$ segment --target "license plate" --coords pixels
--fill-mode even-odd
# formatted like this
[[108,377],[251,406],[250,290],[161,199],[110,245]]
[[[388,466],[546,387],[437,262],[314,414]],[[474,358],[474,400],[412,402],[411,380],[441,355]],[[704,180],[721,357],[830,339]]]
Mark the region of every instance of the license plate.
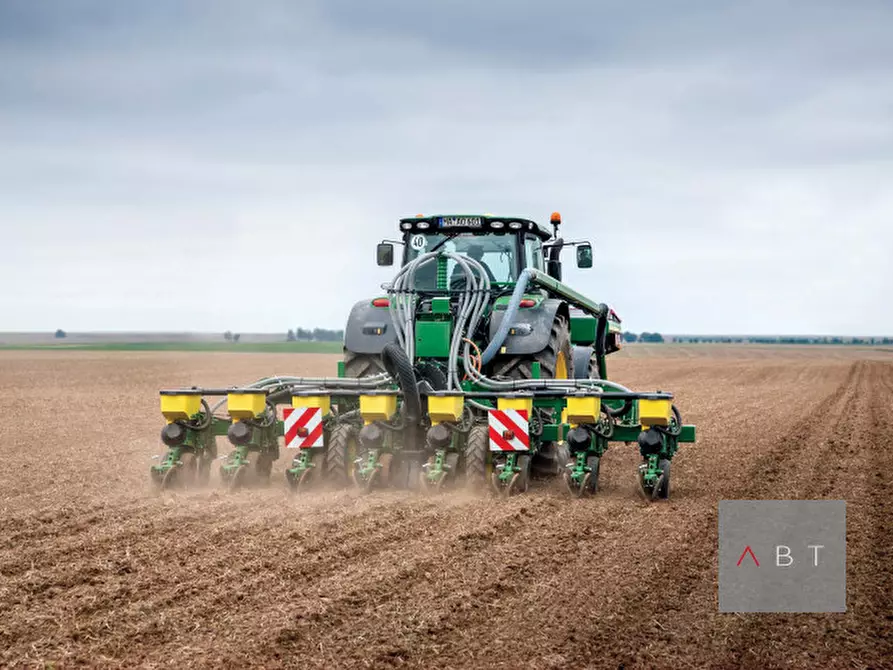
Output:
[[439,227],[442,228],[464,227],[473,228],[482,228],[482,219],[479,217],[441,217],[439,220]]

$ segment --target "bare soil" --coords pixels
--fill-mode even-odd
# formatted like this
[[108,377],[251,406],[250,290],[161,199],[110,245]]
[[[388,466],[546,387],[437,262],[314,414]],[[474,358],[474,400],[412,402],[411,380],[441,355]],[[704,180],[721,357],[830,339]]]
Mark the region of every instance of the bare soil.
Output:
[[[540,483],[525,495],[504,502],[451,494],[428,498],[405,492],[322,492],[290,499],[284,489],[285,456],[277,462],[270,489],[226,494],[218,489],[158,496],[149,485],[150,457],[161,452],[157,389],[183,385],[232,385],[276,373],[333,374],[336,358],[325,356],[189,353],[0,352],[0,664],[7,666],[279,667],[536,668],[893,668],[893,353],[840,347],[817,348],[633,346],[612,360],[611,377],[641,390],[673,390],[686,421],[698,424],[699,442],[683,446],[673,462],[673,495],[669,503],[646,505],[635,494],[636,449],[613,445],[602,464],[602,489],[595,499],[571,500],[556,486]],[[848,503],[848,611],[842,615],[734,615],[717,613],[717,504],[720,499],[846,499]]]

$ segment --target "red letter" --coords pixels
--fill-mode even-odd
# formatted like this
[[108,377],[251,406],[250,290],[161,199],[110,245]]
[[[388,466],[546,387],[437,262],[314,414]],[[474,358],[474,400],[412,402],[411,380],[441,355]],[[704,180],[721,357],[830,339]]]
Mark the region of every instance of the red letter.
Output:
[[757,567],[760,565],[750,546],[748,545],[743,552],[736,565],[740,567],[740,566],[745,556],[749,553]]

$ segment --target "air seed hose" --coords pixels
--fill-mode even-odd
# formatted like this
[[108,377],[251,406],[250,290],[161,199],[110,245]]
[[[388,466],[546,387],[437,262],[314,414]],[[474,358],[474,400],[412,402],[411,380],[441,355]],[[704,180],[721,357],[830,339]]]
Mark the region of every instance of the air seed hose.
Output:
[[388,343],[382,350],[382,360],[386,370],[397,382],[399,387],[403,394],[403,404],[406,422],[410,424],[417,424],[421,417],[421,401],[414,370],[405,351],[397,343]]
[[187,428],[198,431],[206,429],[211,424],[212,413],[206,400],[202,397],[201,402],[202,412],[204,419],[199,423],[193,423],[191,420],[187,421],[179,420],[175,422],[180,425]]
[[481,361],[482,367],[488,364],[499,351],[505,341],[514,320],[517,314],[522,299],[532,274],[529,269],[525,269],[520,275],[513,292],[498,330],[486,348],[481,355]]

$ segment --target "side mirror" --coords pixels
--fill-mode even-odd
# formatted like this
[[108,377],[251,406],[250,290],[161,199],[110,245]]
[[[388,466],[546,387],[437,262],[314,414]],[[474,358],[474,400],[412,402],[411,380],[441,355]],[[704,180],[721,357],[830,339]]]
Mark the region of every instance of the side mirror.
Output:
[[576,246],[576,263],[578,268],[587,269],[593,267],[593,252],[591,244],[586,243]]
[[378,266],[392,266],[394,263],[394,244],[384,242],[377,244],[376,258]]

